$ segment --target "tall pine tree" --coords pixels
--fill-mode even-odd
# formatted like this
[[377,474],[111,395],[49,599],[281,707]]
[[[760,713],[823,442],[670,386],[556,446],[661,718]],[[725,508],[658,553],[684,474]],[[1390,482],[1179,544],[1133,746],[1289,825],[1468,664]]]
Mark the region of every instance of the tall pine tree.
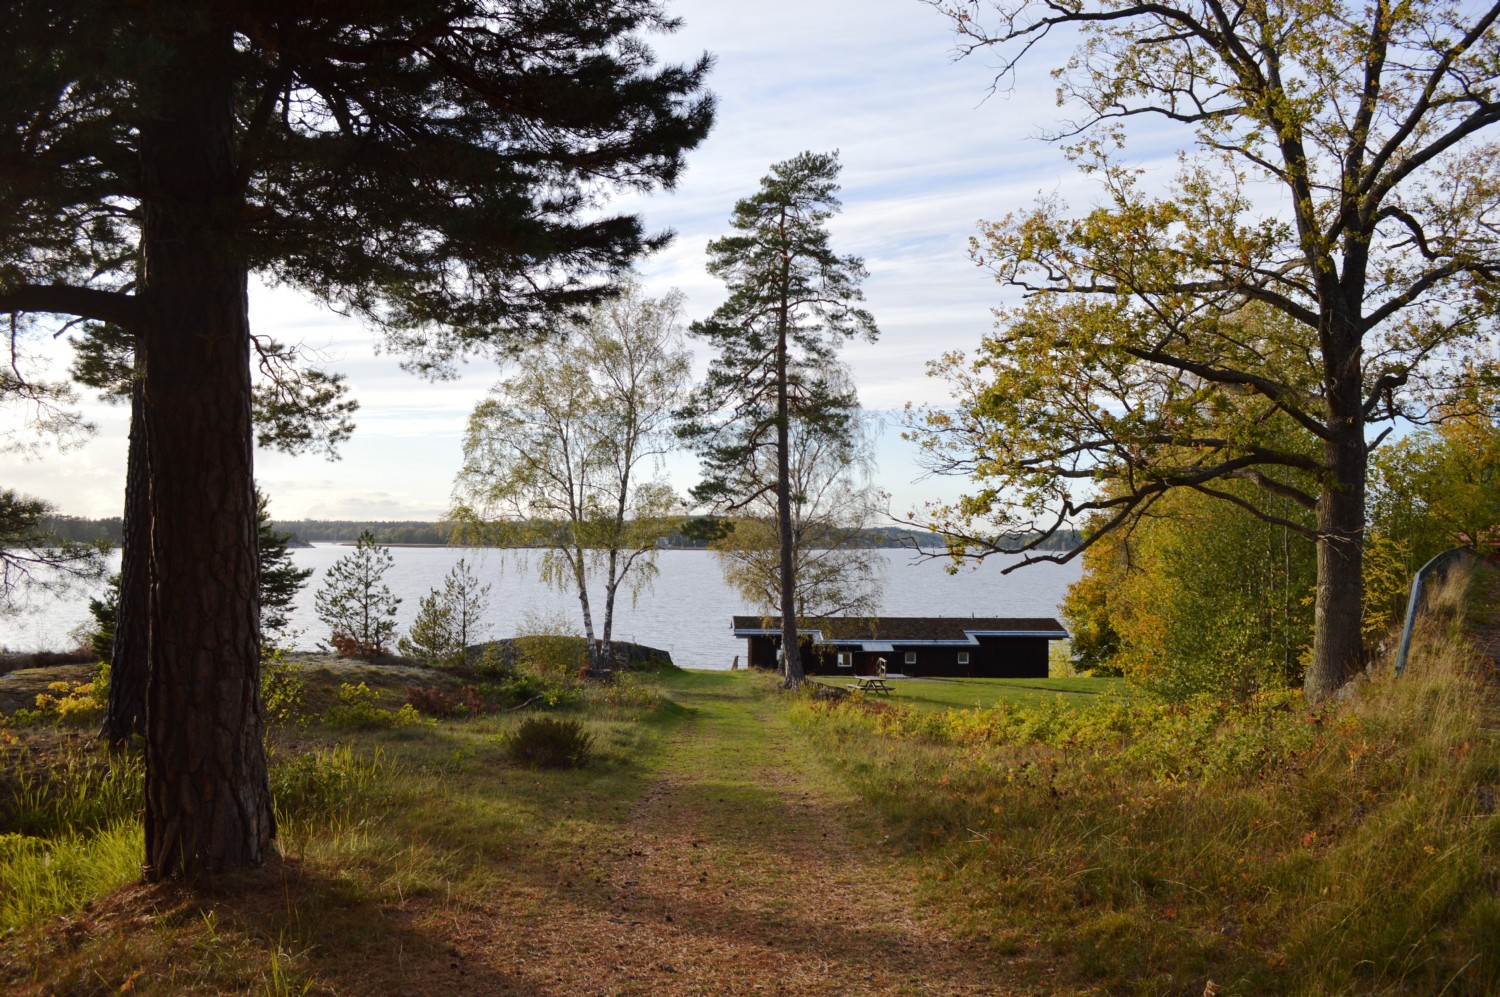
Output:
[[639,35],[676,26],[651,0],[404,0],[364,5],[216,0],[32,0],[10,5],[0,31],[9,71],[0,98],[0,311],[23,321],[38,312],[115,324],[135,338],[143,396],[144,498],[151,555],[145,816],[148,877],[255,867],[267,857],[275,832],[257,691],[259,645],[247,291],[251,273],[297,287],[381,328],[418,370],[443,374],[467,351],[544,333],[559,317],[600,299],[612,278],[665,238],[646,236],[638,219],[599,211],[609,191],[670,186],[712,121],[703,86],[708,64],[658,67]]
[[[691,442],[701,458],[703,480],[693,491],[694,498],[720,511],[736,511],[774,494],[779,552],[783,670],[788,688],[799,686],[803,677],[798,644],[790,433],[793,418],[806,432],[847,438],[856,401],[846,382],[837,377],[837,344],[859,334],[872,342],[879,334],[871,314],[857,304],[864,299],[859,284],[867,274],[859,257],[838,255],[831,249],[826,223],[837,209],[838,155],[806,152],[773,166],[755,195],[737,202],[731,221],[735,233],[709,243],[709,272],[725,282],[729,297],[708,319],[693,323],[690,331],[718,350],[707,376],[684,408],[683,437]],[[773,468],[773,474],[754,473],[755,468]]]

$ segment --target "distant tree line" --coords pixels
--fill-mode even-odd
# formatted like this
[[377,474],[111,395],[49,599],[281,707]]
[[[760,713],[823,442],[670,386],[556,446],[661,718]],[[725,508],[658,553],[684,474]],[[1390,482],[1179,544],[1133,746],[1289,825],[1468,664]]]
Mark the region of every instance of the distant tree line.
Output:
[[452,525],[447,522],[310,520],[276,521],[274,528],[291,535],[293,544],[357,542],[363,532],[369,532],[376,543],[383,545],[404,544],[447,545],[452,532]]
[[122,543],[123,530],[121,517],[112,517],[101,519],[92,519],[63,515],[44,515],[39,523],[43,531],[62,540],[82,542],[95,542],[99,540],[106,540],[112,545],[117,547]]
[[[402,544],[447,545],[452,540],[453,524],[448,522],[398,521],[291,520],[272,522],[274,531],[290,535],[289,545],[293,547],[314,543],[355,543],[363,531],[369,531],[375,542],[384,545]],[[90,518],[54,514],[43,518],[42,528],[61,539],[82,542],[104,539],[118,547],[122,541],[122,517]],[[900,526],[869,527],[863,531],[865,545],[872,548],[941,547],[944,541],[936,533]],[[665,534],[661,546],[671,549],[706,549],[717,534],[705,531],[706,518],[694,518]],[[526,547],[538,545],[536,524],[530,524],[526,530],[518,530],[510,543],[502,536],[491,537],[477,546]],[[1040,549],[1053,550],[1070,550],[1080,542],[1078,530],[1062,530],[1049,537]],[[733,520],[716,520],[720,531]]]

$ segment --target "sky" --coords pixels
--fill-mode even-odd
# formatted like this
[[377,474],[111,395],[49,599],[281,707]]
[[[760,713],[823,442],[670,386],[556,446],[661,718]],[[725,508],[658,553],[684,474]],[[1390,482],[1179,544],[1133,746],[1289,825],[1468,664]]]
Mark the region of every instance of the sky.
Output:
[[[707,242],[727,233],[733,202],[754,193],[770,165],[806,150],[840,152],[843,209],[829,224],[835,251],[862,256],[870,275],[862,287],[881,332],[878,342],[844,346],[863,405],[881,424],[876,481],[889,495],[893,514],[963,493],[965,481],[924,477],[912,445],[900,439],[900,416],[905,403],[945,405],[945,384],[925,376],[927,362],[950,350],[972,350],[992,325],[992,311],[1006,293],[968,259],[968,242],[981,219],[997,219],[1057,193],[1079,208],[1095,196],[1056,146],[1041,138],[1062,120],[1049,72],[1068,55],[1065,47],[1039,50],[1012,88],[992,94],[993,65],[982,54],[955,61],[953,39],[942,16],[919,0],[763,0],[753,5],[710,0],[666,0],[667,10],[685,22],[676,34],[649,39],[663,61],[688,62],[706,51],[717,60],[708,84],[718,97],[718,121],[706,142],[690,154],[676,190],[616,199],[615,208],[642,214],[649,231],[674,230],[674,242],[639,267],[646,293],[684,292],[686,319],[705,317],[723,300],[723,287],[705,271]],[[255,473],[277,519],[434,520],[445,514],[462,455],[461,436],[467,415],[502,374],[492,362],[472,362],[457,381],[432,384],[400,369],[400,356],[377,352],[378,335],[291,290],[251,286],[252,329],[311,350],[326,368],[342,372],[360,405],[355,435],[341,448],[341,460],[257,452]],[[128,411],[82,399],[98,431],[87,443],[64,454],[46,450],[35,460],[0,453],[0,484],[49,501],[64,514],[92,517],[120,515]],[[670,465],[675,484],[684,492],[696,479],[692,460],[684,456]],[[1158,145],[1147,169],[1168,171],[1170,151]],[[703,344],[691,344],[702,370],[709,354]],[[59,348],[54,374],[68,362]]]

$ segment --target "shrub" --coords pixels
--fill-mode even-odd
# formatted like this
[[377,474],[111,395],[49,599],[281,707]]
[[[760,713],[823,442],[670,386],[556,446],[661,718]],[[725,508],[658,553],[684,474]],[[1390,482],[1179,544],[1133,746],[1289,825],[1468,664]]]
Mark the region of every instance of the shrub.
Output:
[[330,726],[360,729],[405,727],[432,722],[427,720],[409,703],[394,711],[378,706],[380,692],[371,689],[362,681],[356,686],[346,683],[340,684],[339,693],[340,703],[329,710],[323,719]]
[[371,758],[358,755],[348,744],[304,754],[272,757],[268,772],[279,819],[328,817],[347,807],[351,799],[367,791],[381,775],[392,768],[378,749]]
[[18,711],[13,720],[17,725],[48,719],[77,726],[84,726],[97,722],[102,715],[107,699],[108,670],[106,665],[101,665],[103,688],[102,694],[95,688],[97,679],[82,683],[62,681],[49,683],[47,692],[36,695],[36,711]]
[[302,676],[302,669],[286,660],[285,650],[270,644],[263,644],[261,654],[260,691],[264,716],[268,722],[284,724],[299,721],[302,711],[306,683]]
[[547,717],[534,717],[523,721],[507,739],[506,747],[512,760],[522,765],[537,768],[576,768],[585,766],[592,757],[594,738],[578,720]]
[[438,689],[416,686],[405,687],[405,694],[410,705],[425,715],[437,717],[448,717],[485,714],[494,710],[476,685],[466,684],[458,694],[448,693]]
[[143,803],[144,767],[141,757],[124,753],[107,756],[67,740],[41,766],[25,751],[9,758],[0,782],[8,792],[0,802],[6,830],[32,836],[49,837],[97,832],[119,821],[133,821]]

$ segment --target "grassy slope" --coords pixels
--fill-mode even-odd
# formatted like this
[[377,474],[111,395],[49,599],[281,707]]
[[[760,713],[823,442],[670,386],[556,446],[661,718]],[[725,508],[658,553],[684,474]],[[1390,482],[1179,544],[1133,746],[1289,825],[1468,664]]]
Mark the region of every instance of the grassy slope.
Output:
[[[1457,619],[1440,606],[1406,679],[1366,682],[1349,703],[1311,712],[1292,698],[1229,711],[1217,704],[945,715],[808,704],[799,708],[810,735],[886,820],[894,836],[921,864],[929,896],[970,933],[1031,966],[1066,966],[1070,989],[1116,993],[1202,993],[1211,980],[1219,994],[1500,993],[1500,821],[1494,816],[1500,788],[1500,711],[1493,672],[1455,642]],[[1500,587],[1492,578],[1477,605],[1493,617]]]
[[666,697],[649,703],[639,689],[624,705],[593,701],[581,712],[600,743],[600,759],[583,771],[531,771],[510,766],[499,741],[515,717],[493,717],[353,735],[316,727],[279,731],[272,751],[285,859],[264,870],[205,889],[117,884],[84,909],[59,919],[38,912],[31,923],[0,941],[0,986],[18,992],[303,993],[718,993],[730,978],[751,989],[803,993],[993,993],[1002,967],[925,925],[904,867],[878,844],[880,829],[842,782],[793,743],[783,703],[762,676],[671,672],[659,680]]
[[[889,696],[874,694],[871,698],[924,710],[988,708],[1000,702],[1023,704],[1055,699],[1069,703],[1082,703],[1095,696],[1108,694],[1123,695],[1128,691],[1121,679],[1079,677],[1074,678],[1002,679],[891,679],[890,684],[893,690]],[[818,676],[813,681],[842,691],[848,687],[850,680],[834,677]]]
[[[285,862],[205,889],[131,885],[139,853],[128,767],[115,776],[85,744],[59,752],[54,734],[33,730],[0,747],[10,790],[30,785],[29,838],[0,837],[0,860],[15,930],[0,934],[0,989],[19,992],[403,993],[699,993],[736,978],[791,993],[995,993],[1001,980],[1025,992],[1201,993],[1210,979],[1225,993],[1488,993],[1500,991],[1500,822],[1493,816],[1500,775],[1495,687],[1467,669],[1441,616],[1405,682],[1368,684],[1353,704],[1314,713],[1283,702],[1248,712],[1152,707],[1115,698],[979,683],[903,683],[890,709],[872,712],[780,699],[754,676],[679,672],[591,696],[575,711],[598,739],[599,761],[581,772],[535,772],[510,765],[502,741],[522,713],[387,730],[282,727],[271,743]],[[31,739],[73,767],[66,800],[45,801]],[[951,715],[942,709],[1006,696],[1014,690],[1022,705]],[[308,701],[334,703],[337,676],[318,676]],[[925,906],[954,926],[955,942],[918,915]],[[18,808],[0,803],[0,832],[14,829]],[[1500,587],[1469,606],[1494,616]],[[404,679],[383,684],[392,706]],[[903,702],[921,722],[901,723]]]

